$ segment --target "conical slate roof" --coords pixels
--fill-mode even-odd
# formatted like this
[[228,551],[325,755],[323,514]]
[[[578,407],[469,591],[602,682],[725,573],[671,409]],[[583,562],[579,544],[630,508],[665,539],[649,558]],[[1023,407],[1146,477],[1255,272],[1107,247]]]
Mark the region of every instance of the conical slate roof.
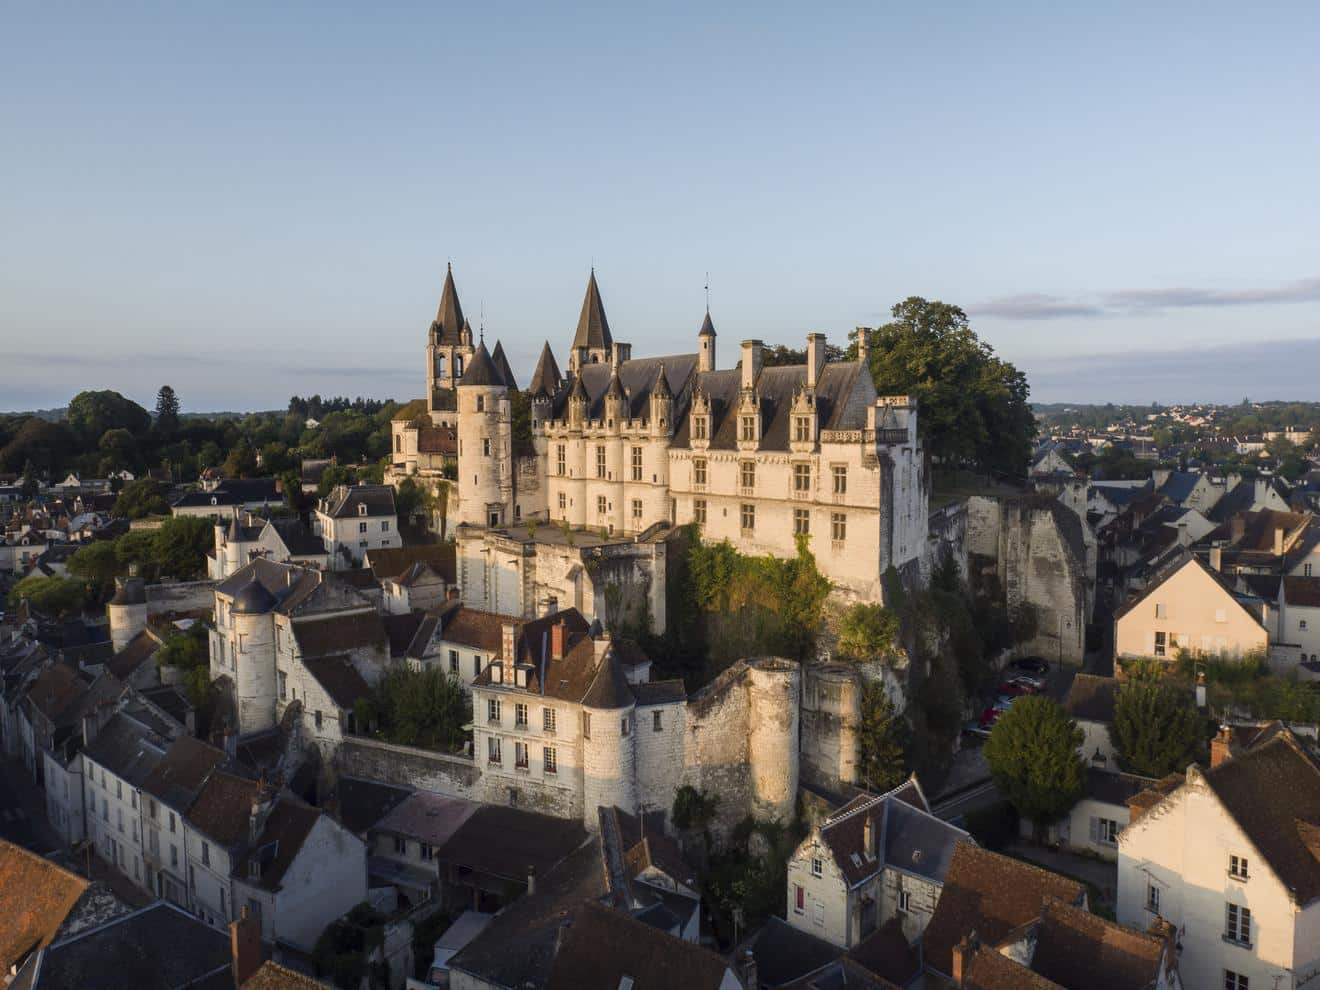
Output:
[[491,355],[492,362],[503,380],[503,384],[512,389],[517,388],[514,376],[502,346],[502,342],[497,341],[495,348]]
[[668,384],[663,362],[661,362],[657,374],[656,382],[651,391],[652,396],[663,398],[672,398],[672,393]]
[[458,384],[462,386],[502,386],[504,382],[483,341],[479,344]]
[[276,599],[257,578],[254,571],[252,579],[233,596],[232,611],[238,614],[262,614],[269,611],[276,603]]
[[544,345],[529,386],[529,391],[532,396],[553,396],[557,390],[562,378],[559,368],[547,340]]
[[699,336],[716,336],[715,330],[709,310],[707,310],[701,327],[699,331]]
[[610,397],[621,399],[625,397],[625,393],[616,371],[612,376],[606,390],[605,395],[608,399]]
[[438,327],[440,343],[456,345],[460,343],[460,332],[465,322],[452,275],[452,265],[448,265],[440,302],[435,321]]
[[612,337],[595,277],[593,268],[589,280],[573,343],[573,348],[601,349],[608,353],[612,348]]
[[614,710],[635,707],[635,697],[611,646],[601,661],[592,683],[582,701],[583,707],[601,710]]
[[569,398],[578,399],[583,402],[590,402],[590,397],[579,374],[574,379]]

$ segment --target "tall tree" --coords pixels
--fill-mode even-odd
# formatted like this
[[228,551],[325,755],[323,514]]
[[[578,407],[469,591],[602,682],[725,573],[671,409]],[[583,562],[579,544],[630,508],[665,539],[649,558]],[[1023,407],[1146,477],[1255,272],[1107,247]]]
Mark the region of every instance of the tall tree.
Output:
[[1187,694],[1161,682],[1138,679],[1126,681],[1117,694],[1114,719],[1108,730],[1121,768],[1126,771],[1153,777],[1162,777],[1175,772],[1182,772],[1193,759],[1200,739],[1201,719]]
[[995,784],[1021,816],[1031,820],[1039,834],[1046,826],[1066,813],[1084,791],[1085,767],[1078,753],[1083,734],[1057,703],[1044,696],[1021,697],[998,719],[983,750]]
[[[995,355],[993,349],[975,334],[965,313],[957,306],[913,296],[892,307],[893,320],[870,334],[871,371],[879,393],[913,395],[919,402],[918,424],[932,455],[945,463],[1016,477],[1025,476],[1037,427],[1029,403],[1029,388],[1024,374]],[[856,355],[856,334],[849,354]]]
[[860,710],[859,741],[859,775],[862,783],[872,790],[886,791],[901,784],[906,775],[905,756],[906,724],[897,712],[882,683],[868,681],[863,683]]
[[178,430],[180,405],[176,393],[170,385],[162,385],[158,391],[156,405],[156,428],[164,436],[171,436]]
[[108,430],[121,428],[139,436],[145,433],[150,425],[150,416],[145,409],[117,392],[109,390],[79,392],[69,403],[67,417],[70,427],[88,444],[93,444]]

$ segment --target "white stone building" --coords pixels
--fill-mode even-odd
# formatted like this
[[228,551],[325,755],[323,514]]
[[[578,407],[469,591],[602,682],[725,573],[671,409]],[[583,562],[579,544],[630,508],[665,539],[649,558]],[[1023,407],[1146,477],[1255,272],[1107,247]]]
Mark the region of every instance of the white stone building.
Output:
[[1234,753],[1232,739],[1223,733],[1212,742],[1211,767],[1190,766],[1183,780],[1141,794],[1132,800],[1132,821],[1118,836],[1119,859],[1117,916],[1120,923],[1143,929],[1157,916],[1174,924],[1182,948],[1180,967],[1185,986],[1251,990],[1258,987],[1298,990],[1313,985],[1320,963],[1320,764],[1288,730],[1277,728],[1242,752]]
[[341,485],[334,488],[328,497],[317,502],[312,529],[324,542],[326,550],[331,554],[331,567],[339,568],[360,566],[369,550],[401,546],[393,488],[386,485]]
[[322,569],[330,567],[331,556],[323,540],[297,517],[270,519],[236,513],[226,525],[222,520],[216,520],[214,549],[207,558],[208,576],[211,580],[224,580],[259,556],[281,563],[291,562]]

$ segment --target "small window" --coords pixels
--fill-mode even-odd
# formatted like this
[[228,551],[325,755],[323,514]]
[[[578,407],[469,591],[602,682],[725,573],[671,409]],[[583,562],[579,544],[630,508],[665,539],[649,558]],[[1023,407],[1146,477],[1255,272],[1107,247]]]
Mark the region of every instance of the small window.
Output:
[[558,444],[556,448],[556,474],[563,477],[566,473],[566,446],[563,444]]
[[794,912],[801,915],[804,911],[805,901],[805,892],[803,887],[798,884],[794,884]]
[[847,470],[846,466],[835,466],[832,468],[833,486],[833,493],[836,495],[842,495],[847,493]]
[[810,513],[808,509],[802,508],[795,508],[793,513],[794,521],[794,526],[793,530],[795,535],[802,535],[809,534],[809,528]]
[[643,477],[643,448],[639,446],[635,446],[631,448],[631,472],[633,481],[641,481]]
[[817,858],[813,858],[811,861],[811,872],[814,877],[821,877],[823,874],[823,864],[821,859]]
[[631,721],[628,716],[624,716],[621,720],[621,736],[626,737],[630,735],[631,729]]
[[488,699],[487,705],[488,709],[488,722],[498,724],[501,720],[501,701],[497,699]]
[[811,421],[809,416],[797,416],[794,420],[794,442],[809,442],[811,439]]
[[1251,913],[1249,908],[1234,904],[1227,904],[1226,909],[1226,924],[1224,938],[1229,941],[1244,945],[1250,945],[1251,925]]
[[632,512],[632,517],[635,522],[639,523],[643,517],[643,504],[641,499],[633,499],[631,504]]
[[755,485],[755,462],[751,461],[744,461],[740,463],[740,486],[745,489],[752,489]]
[[543,760],[544,772],[547,774],[553,774],[557,773],[557,750],[553,747],[544,747],[543,752]]
[[1158,619],[1163,619],[1168,617],[1166,604],[1162,603],[1155,603],[1155,617]]
[[498,765],[502,762],[501,757],[501,738],[491,735],[488,739],[488,762],[492,764]]
[[823,927],[825,922],[824,915],[824,905],[820,902],[813,902],[813,922],[816,926]]
[[842,543],[846,541],[847,533],[847,518],[845,513],[831,513],[831,539],[836,543]]
[[287,673],[281,670],[277,671],[278,693],[280,700],[285,700],[287,696]]
[[755,505],[745,503],[741,505],[740,512],[741,528],[745,531],[750,531],[755,529]]
[[390,532],[390,524],[388,520],[386,520],[381,522],[381,532]]
[[694,522],[701,526],[705,525],[707,521],[707,503],[705,499],[694,499],[693,506],[693,514]]
[[176,821],[175,814],[171,811],[169,814],[169,831],[173,834],[176,830]]
[[1249,982],[1248,977],[1230,970],[1224,970],[1224,986],[1225,990],[1249,990]]
[[653,731],[658,732],[663,731],[662,712],[658,710],[653,712]]
[[482,438],[482,456],[487,457],[491,456],[491,444],[489,438]]
[[707,418],[704,416],[698,416],[693,418],[693,432],[692,430],[693,439],[702,440],[707,440]]
[[322,730],[322,711],[318,709],[314,711],[314,724],[317,731]]
[[1160,910],[1160,888],[1150,883],[1147,890],[1146,909],[1152,913],[1159,914]]
[[740,439],[743,441],[755,441],[756,437],[756,418],[753,416],[743,416],[741,419],[741,434]]
[[476,412],[485,412],[484,396],[480,394],[476,396]]
[[1227,615],[1225,609],[1220,608],[1215,610],[1215,623],[1227,623]]
[[557,711],[549,706],[543,709],[543,731],[550,734],[555,734],[557,730]]
[[693,482],[695,486],[704,487],[707,483],[707,461],[703,458],[698,458],[693,460]]
[[793,487],[795,492],[805,493],[810,491],[810,487],[811,469],[809,464],[793,464]]
[[597,478],[606,478],[606,449],[604,445],[597,445],[595,449],[596,473]]
[[1165,657],[1167,654],[1167,633],[1158,630],[1154,635],[1154,655],[1157,657]]
[[607,514],[608,508],[607,497],[603,495],[599,495],[597,498],[597,510],[598,514],[603,515]]
[[566,511],[566,493],[560,492],[557,497],[558,507],[561,512]]
[[526,743],[519,741],[515,741],[514,745],[515,755],[515,759],[514,763],[515,769],[528,769],[528,747]]
[[528,705],[524,703],[515,703],[515,727],[526,728],[528,725]]
[[591,717],[590,713],[584,711],[582,714],[582,734],[584,739],[591,739]]
[[906,890],[900,890],[898,898],[898,911],[905,913],[910,912],[911,908],[911,892]]
[[393,839],[393,844],[395,853],[401,855],[406,855],[407,851],[407,841],[402,837],[396,835]]
[[202,861],[203,865],[210,866],[209,844],[203,840],[201,849],[202,851]]
[[459,669],[459,651],[451,649],[448,652],[449,669],[453,673],[458,675]]
[[1244,880],[1248,879],[1248,862],[1247,858],[1234,855],[1229,855],[1229,875],[1235,879]]

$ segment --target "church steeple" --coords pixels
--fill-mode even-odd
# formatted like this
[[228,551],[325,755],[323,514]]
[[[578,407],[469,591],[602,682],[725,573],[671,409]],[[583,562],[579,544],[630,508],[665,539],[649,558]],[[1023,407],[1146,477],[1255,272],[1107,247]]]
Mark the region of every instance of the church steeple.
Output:
[[431,329],[438,343],[456,345],[461,343],[461,335],[466,322],[461,308],[452,273],[452,264],[448,264],[437,315]]
[[610,360],[613,348],[613,340],[602,302],[593,267],[590,275],[571,350],[569,363],[570,371],[575,372],[585,364],[606,362]]

